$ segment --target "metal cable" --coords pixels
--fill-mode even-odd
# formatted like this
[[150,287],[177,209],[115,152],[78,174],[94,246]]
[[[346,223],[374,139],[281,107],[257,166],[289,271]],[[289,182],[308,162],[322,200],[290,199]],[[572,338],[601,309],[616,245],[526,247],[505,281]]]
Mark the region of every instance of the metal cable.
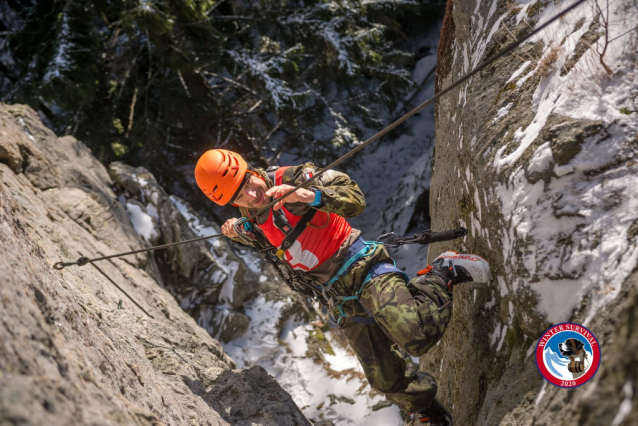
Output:
[[[422,103],[406,114],[364,142],[334,161],[307,180],[268,204],[254,213],[243,219],[244,222],[251,220],[273,207],[277,203],[291,195],[301,188],[306,188],[326,172],[357,153],[374,141],[385,135],[410,118],[422,109],[456,88],[486,68],[530,38],[537,34],[548,26],[586,1],[587,0],[577,0],[576,2],[559,13],[531,32],[507,46],[495,56],[462,77],[453,84]],[[67,266],[75,265],[82,266],[88,263],[138,253],[145,252],[198,241],[220,237],[223,233],[187,240],[139,250],[91,259],[82,257],[75,262],[58,262],[53,267],[59,270]]]
[[177,245],[199,241],[224,236],[220,233],[209,236],[196,238],[152,247],[138,250],[101,257],[90,259],[86,257],[80,257],[76,262],[58,262],[52,266],[55,270],[60,270],[67,266],[75,265],[82,266],[96,261],[109,259],[117,257],[162,249]]

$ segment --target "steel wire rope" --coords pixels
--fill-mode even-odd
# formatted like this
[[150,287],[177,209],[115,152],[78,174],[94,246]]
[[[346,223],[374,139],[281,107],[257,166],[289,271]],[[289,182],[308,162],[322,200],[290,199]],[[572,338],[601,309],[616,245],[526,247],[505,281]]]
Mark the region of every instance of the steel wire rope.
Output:
[[[308,186],[326,172],[357,153],[374,141],[385,135],[410,118],[422,109],[456,88],[489,66],[524,42],[540,32],[551,24],[588,0],[578,0],[573,4],[566,8],[534,30],[510,44],[493,57],[477,67],[446,88],[422,103],[362,143],[331,163],[309,179],[291,189],[291,190],[245,218],[239,219],[245,222],[250,221],[271,208],[276,204],[299,190]],[[75,262],[58,262],[52,266],[59,270],[72,265],[84,266],[88,263],[133,254],[161,249],[172,246],[200,241],[220,237],[224,233],[220,233],[209,236],[201,237],[163,245],[113,255],[90,259],[83,256]]]

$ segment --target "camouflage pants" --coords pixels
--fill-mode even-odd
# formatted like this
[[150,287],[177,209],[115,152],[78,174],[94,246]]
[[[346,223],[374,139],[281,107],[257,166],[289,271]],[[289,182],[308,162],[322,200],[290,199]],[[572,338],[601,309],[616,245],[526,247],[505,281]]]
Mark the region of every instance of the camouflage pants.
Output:
[[[381,392],[390,400],[409,412],[417,412],[429,406],[437,391],[437,384],[432,376],[422,371],[406,378],[406,362],[394,348],[395,344],[413,356],[420,357],[440,340],[452,315],[452,295],[444,290],[443,282],[439,278],[425,275],[415,278],[406,283],[402,275],[396,272],[375,277],[365,285],[358,301],[348,301],[342,308],[350,317],[342,319],[340,327],[356,354],[372,387]],[[356,264],[349,274],[338,281],[342,294],[353,294],[361,287],[370,265],[390,259],[384,247],[380,246],[372,255]],[[363,324],[355,321],[352,316],[365,317],[370,314],[377,324]]]

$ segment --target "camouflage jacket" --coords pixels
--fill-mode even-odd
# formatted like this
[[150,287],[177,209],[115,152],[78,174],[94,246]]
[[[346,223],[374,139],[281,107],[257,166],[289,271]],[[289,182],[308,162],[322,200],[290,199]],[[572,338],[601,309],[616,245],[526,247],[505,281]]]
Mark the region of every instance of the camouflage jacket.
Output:
[[[352,180],[344,173],[332,170],[328,170],[310,185],[322,193],[322,206],[315,209],[328,213],[334,213],[346,218],[354,217],[362,213],[366,206],[364,196],[356,182]],[[283,174],[282,183],[294,186],[301,184],[307,180],[306,176],[310,174],[315,175],[320,170],[311,163],[306,163],[301,165],[289,167]],[[301,216],[311,208],[307,203],[298,202],[285,204],[286,209],[296,216]],[[262,169],[254,170],[265,179],[268,189],[272,188],[274,184],[267,176],[266,172]],[[240,212],[243,217],[247,217],[256,211],[240,207]],[[259,219],[258,223],[263,223],[267,218],[269,212],[265,212]]]

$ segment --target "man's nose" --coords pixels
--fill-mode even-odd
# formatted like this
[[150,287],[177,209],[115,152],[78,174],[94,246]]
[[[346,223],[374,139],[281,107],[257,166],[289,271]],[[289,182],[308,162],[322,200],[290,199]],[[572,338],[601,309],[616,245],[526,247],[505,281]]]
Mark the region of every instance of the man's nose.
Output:
[[246,191],[249,198],[254,200],[258,198],[258,194],[256,189],[247,189],[247,191]]

